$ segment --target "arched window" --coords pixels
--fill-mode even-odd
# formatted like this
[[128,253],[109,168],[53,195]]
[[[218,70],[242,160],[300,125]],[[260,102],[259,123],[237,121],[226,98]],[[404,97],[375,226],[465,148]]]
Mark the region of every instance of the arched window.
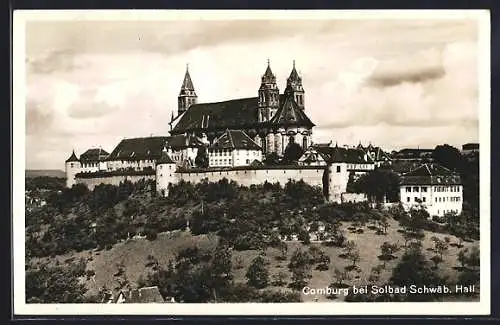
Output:
[[307,136],[303,136],[303,141],[302,146],[304,150],[307,149],[308,145]]

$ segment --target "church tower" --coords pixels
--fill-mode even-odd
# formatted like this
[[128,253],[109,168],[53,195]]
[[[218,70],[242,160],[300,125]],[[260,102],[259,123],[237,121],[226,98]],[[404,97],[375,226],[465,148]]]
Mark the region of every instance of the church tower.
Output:
[[270,120],[275,114],[279,107],[279,91],[278,87],[276,83],[276,78],[272,71],[270,67],[270,62],[268,59],[268,65],[266,70],[264,74],[261,79],[261,85],[258,92],[259,121],[261,122]]
[[178,98],[178,115],[183,113],[192,105],[197,103],[197,96],[189,73],[188,66],[186,66],[186,70],[184,78]]
[[287,84],[286,88],[284,92],[286,96],[293,96],[295,101],[302,110],[304,110],[304,90],[302,84],[302,79],[299,75],[295,67],[295,59],[293,62],[293,67],[290,75],[287,80]]

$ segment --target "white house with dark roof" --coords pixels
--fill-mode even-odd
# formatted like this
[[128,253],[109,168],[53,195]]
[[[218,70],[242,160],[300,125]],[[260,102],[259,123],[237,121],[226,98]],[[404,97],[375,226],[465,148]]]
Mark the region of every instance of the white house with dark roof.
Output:
[[163,149],[169,137],[159,136],[155,137],[149,137],[124,139],[119,143],[107,158],[107,171],[129,170],[140,171],[147,169],[153,172],[155,168],[155,161],[160,158]]
[[244,132],[240,130],[226,130],[226,132],[216,139],[212,145],[208,149],[209,163],[209,167],[231,167],[248,166],[256,160],[258,161],[262,161],[262,148]]
[[402,175],[400,189],[400,199],[405,209],[424,207],[431,216],[443,216],[447,213],[454,213],[459,214],[462,212],[463,196],[463,188],[460,176],[446,168],[437,164],[422,164],[421,166],[413,170]]
[[99,147],[100,148],[93,148],[89,149],[82,154],[81,154],[79,159],[81,164],[81,172],[95,172],[105,170],[107,170],[107,158],[109,157],[109,153]]
[[359,148],[354,148],[345,146],[343,147],[336,144],[335,146],[325,145],[313,145],[307,149],[298,161],[299,165],[312,166],[326,166],[330,163],[336,163],[345,164],[345,168],[348,172],[352,172],[357,175],[360,175],[366,173],[375,169],[375,164],[367,152]]

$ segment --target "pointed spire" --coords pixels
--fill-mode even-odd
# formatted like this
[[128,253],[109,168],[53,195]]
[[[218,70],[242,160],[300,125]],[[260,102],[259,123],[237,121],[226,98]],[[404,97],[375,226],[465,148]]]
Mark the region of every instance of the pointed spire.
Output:
[[181,87],[181,91],[184,90],[189,90],[194,91],[194,86],[191,79],[189,71],[189,66],[190,65],[186,64],[186,70],[184,79]]
[[265,72],[263,78],[274,78],[274,75],[271,69],[270,65],[270,61],[268,58],[267,62],[268,64]]
[[77,162],[79,161],[77,157],[76,156],[74,148],[71,155],[66,161],[66,163],[69,162]]
[[296,69],[295,62],[295,60],[293,60],[293,66],[292,70],[288,79],[288,82],[295,81],[300,81],[301,79]]

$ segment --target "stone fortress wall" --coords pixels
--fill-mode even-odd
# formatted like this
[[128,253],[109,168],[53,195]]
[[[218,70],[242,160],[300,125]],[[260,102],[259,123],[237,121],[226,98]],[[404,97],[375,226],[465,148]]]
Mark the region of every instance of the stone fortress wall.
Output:
[[244,186],[256,185],[265,183],[266,181],[270,183],[279,183],[283,186],[290,180],[300,181],[301,180],[310,185],[319,187],[323,189],[327,190],[327,200],[334,202],[341,202],[343,194],[346,190],[348,175],[346,164],[335,164],[328,166],[285,166],[246,168],[191,170],[180,171],[176,170],[175,164],[161,164],[156,167],[156,174],[142,175],[120,175],[115,173],[114,175],[97,175],[88,174],[84,176],[76,176],[76,183],[84,184],[91,190],[96,186],[100,184],[107,184],[118,185],[125,180],[136,182],[142,179],[156,180],[156,187],[158,192],[168,196],[168,186],[170,183],[175,184],[182,180],[193,183],[198,183],[204,180],[211,182],[217,182],[225,178]]

